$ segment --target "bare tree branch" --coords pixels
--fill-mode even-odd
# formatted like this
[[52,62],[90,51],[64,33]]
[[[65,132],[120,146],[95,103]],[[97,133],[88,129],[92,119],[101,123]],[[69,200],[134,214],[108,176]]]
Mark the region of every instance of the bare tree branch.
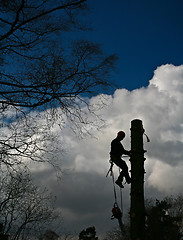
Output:
[[[10,0],[6,1],[0,0],[0,92],[0,162],[8,167],[12,168],[16,165],[20,165],[28,159],[39,162],[45,161],[53,164],[53,151],[56,155],[57,150],[57,146],[52,146],[51,142],[55,138],[54,133],[50,132],[51,127],[56,123],[63,128],[67,120],[75,132],[77,128],[82,132],[86,125],[93,123],[86,117],[89,112],[94,115],[96,114],[85,97],[89,97],[100,93],[108,88],[112,88],[114,85],[110,80],[110,75],[114,68],[117,59],[115,55],[106,55],[102,50],[100,45],[84,40],[78,40],[67,42],[61,41],[61,36],[67,31],[72,31],[74,27],[82,28],[82,19],[81,14],[87,4],[87,0]],[[98,121],[93,121],[95,127]],[[82,109],[83,104],[86,108]],[[54,33],[58,33],[57,37]],[[51,148],[48,154],[49,147]]]
[[[30,22],[31,22],[40,18],[43,16],[45,16],[58,10],[61,10],[66,9],[70,7],[80,7],[81,4],[87,1],[88,0],[72,1],[68,1],[69,3],[61,5],[43,12],[32,17],[28,19],[21,22],[22,23],[17,24],[19,19],[20,11],[23,9],[25,2],[26,1],[22,0],[22,2],[20,6],[17,11],[15,20],[14,21],[11,25],[11,29],[5,34],[0,37],[0,41],[1,41],[7,38],[23,26]],[[11,24],[10,23],[2,19],[0,20],[4,22],[5,22],[9,24]]]
[[30,175],[26,170],[15,173],[10,172],[10,174],[2,177],[2,181],[0,183],[1,196],[0,201],[0,205],[1,223],[3,223],[3,233],[11,235],[11,239],[18,240],[22,236],[26,234],[31,235],[36,234],[36,232],[42,228],[44,231],[47,224],[49,224],[53,221],[54,222],[60,215],[59,211],[56,212],[54,208],[49,205],[54,202],[54,197],[45,189],[41,190],[36,186],[32,182]]

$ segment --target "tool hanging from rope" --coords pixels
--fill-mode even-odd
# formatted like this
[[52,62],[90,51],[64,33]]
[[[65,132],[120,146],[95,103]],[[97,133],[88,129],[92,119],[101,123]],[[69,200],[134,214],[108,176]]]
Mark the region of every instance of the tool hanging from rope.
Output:
[[[106,175],[106,178],[109,174],[109,172],[111,177],[112,177],[113,188],[114,194],[114,199],[115,199],[112,211],[113,216],[112,214],[111,220],[112,219],[117,218],[117,219],[121,218],[122,219],[123,212],[122,211],[123,211],[122,207],[123,209],[122,204],[122,190],[120,187],[120,193],[121,207],[121,211],[120,209],[118,205],[117,197],[117,193],[115,185],[115,180],[114,176],[113,167],[114,163],[110,160],[109,159],[110,164],[111,164],[109,169]],[[119,170],[120,172],[120,167]]]
[[[110,172],[110,176],[112,176],[112,180],[114,192],[114,197],[115,201],[112,209],[112,213],[111,220],[113,219],[117,219],[119,223],[120,228],[123,235],[125,235],[125,230],[124,225],[122,221],[123,213],[122,196],[122,189],[120,188],[121,204],[121,209],[119,208],[117,198],[117,194],[115,184],[115,182],[113,168],[114,163],[111,160],[109,161],[111,165],[106,175],[107,178]],[[119,171],[120,173],[120,169],[119,167]]]

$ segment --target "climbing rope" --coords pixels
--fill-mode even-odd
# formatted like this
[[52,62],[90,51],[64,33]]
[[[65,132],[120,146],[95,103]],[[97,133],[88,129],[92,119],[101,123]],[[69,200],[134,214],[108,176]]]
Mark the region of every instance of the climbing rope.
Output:
[[[106,175],[106,178],[109,174],[110,172],[110,175],[112,178],[113,187],[114,195],[115,202],[114,205],[118,206],[117,195],[115,184],[115,180],[114,176],[113,167],[114,163],[110,160],[109,161],[111,165]],[[122,201],[122,190],[120,187],[120,194],[121,206],[121,210],[123,213],[122,208],[123,210]],[[120,173],[120,169],[119,167],[119,171]]]
[[[123,199],[122,192],[122,188],[120,188],[120,195],[121,209],[122,214],[123,212]],[[120,174],[120,167],[119,169],[119,176]]]
[[[112,214],[111,219],[117,219],[119,223],[120,228],[123,235],[126,236],[126,234],[124,226],[122,219],[123,215],[123,209],[122,192],[122,188],[120,188],[121,204],[121,210],[118,206],[117,199],[117,195],[116,191],[114,175],[113,168],[114,163],[110,160],[109,161],[111,165],[106,175],[106,178],[109,174],[112,176],[112,180],[113,184],[114,194],[115,202],[112,209]],[[119,169],[119,174],[120,172],[120,167]]]

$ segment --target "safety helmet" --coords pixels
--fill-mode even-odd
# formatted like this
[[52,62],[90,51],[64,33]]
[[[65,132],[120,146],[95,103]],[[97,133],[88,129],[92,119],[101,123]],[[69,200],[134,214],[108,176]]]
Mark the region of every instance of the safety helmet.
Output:
[[119,131],[117,135],[117,136],[124,137],[125,137],[125,132],[121,131]]

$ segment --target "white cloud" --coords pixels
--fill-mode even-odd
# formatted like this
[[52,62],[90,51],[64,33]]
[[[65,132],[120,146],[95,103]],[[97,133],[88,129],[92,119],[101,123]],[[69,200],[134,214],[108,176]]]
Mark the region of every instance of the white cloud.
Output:
[[[150,143],[146,143],[146,139],[144,136],[144,148],[147,149],[145,166],[146,170],[146,189],[153,189],[155,196],[157,191],[166,194],[179,193],[183,191],[182,181],[183,159],[183,65],[179,66],[175,66],[167,64],[159,67],[154,71],[154,76],[150,81],[148,87],[134,90],[130,92],[125,89],[120,89],[116,90],[113,96],[109,95],[105,95],[105,101],[109,104],[100,110],[101,117],[105,120],[105,126],[99,131],[91,128],[91,132],[96,138],[78,139],[74,134],[67,129],[62,132],[62,138],[65,142],[65,146],[69,146],[68,154],[62,162],[63,168],[72,169],[70,177],[68,176],[64,184],[60,189],[60,194],[58,200],[61,208],[65,209],[69,209],[69,214],[74,213],[78,208],[78,218],[80,213],[82,218],[90,227],[90,210],[86,211],[81,210],[79,202],[82,199],[81,203],[88,205],[93,209],[92,220],[93,224],[95,214],[97,224],[103,225],[98,223],[98,210],[95,211],[95,207],[104,205],[108,209],[110,218],[110,208],[113,204],[113,189],[105,175],[109,167],[109,159],[110,143],[112,139],[116,137],[116,133],[120,130],[124,130],[127,136],[123,142],[125,148],[130,150],[130,133],[131,121],[137,118],[142,120],[144,128],[151,141]],[[124,195],[124,205],[129,206],[129,186],[125,186]],[[90,103],[95,104],[100,96],[91,98]],[[74,194],[70,194],[73,188],[78,190]],[[127,163],[130,169],[130,164],[127,157]],[[62,190],[64,195],[64,199],[62,202]],[[53,181],[51,185],[54,190]],[[104,194],[100,193],[105,189]],[[77,201],[72,201],[75,197]],[[115,172],[117,176],[117,170]]]
[[157,160],[154,165],[152,169],[152,171],[148,179],[147,185],[148,184],[151,188],[151,186],[157,189],[161,192],[163,191],[164,192],[167,194],[175,194],[179,193],[182,188],[183,174],[182,175],[183,169],[183,163],[181,163],[174,167],[173,166],[163,162],[161,162]]
[[150,82],[150,86],[155,85],[158,89],[158,90],[163,92],[169,96],[170,97],[172,97],[178,100],[182,100],[183,96],[182,97],[183,87],[183,80],[182,82],[183,76],[183,67],[182,65],[178,66],[175,66],[171,64],[168,64],[158,67],[154,73],[154,77],[153,78]]

